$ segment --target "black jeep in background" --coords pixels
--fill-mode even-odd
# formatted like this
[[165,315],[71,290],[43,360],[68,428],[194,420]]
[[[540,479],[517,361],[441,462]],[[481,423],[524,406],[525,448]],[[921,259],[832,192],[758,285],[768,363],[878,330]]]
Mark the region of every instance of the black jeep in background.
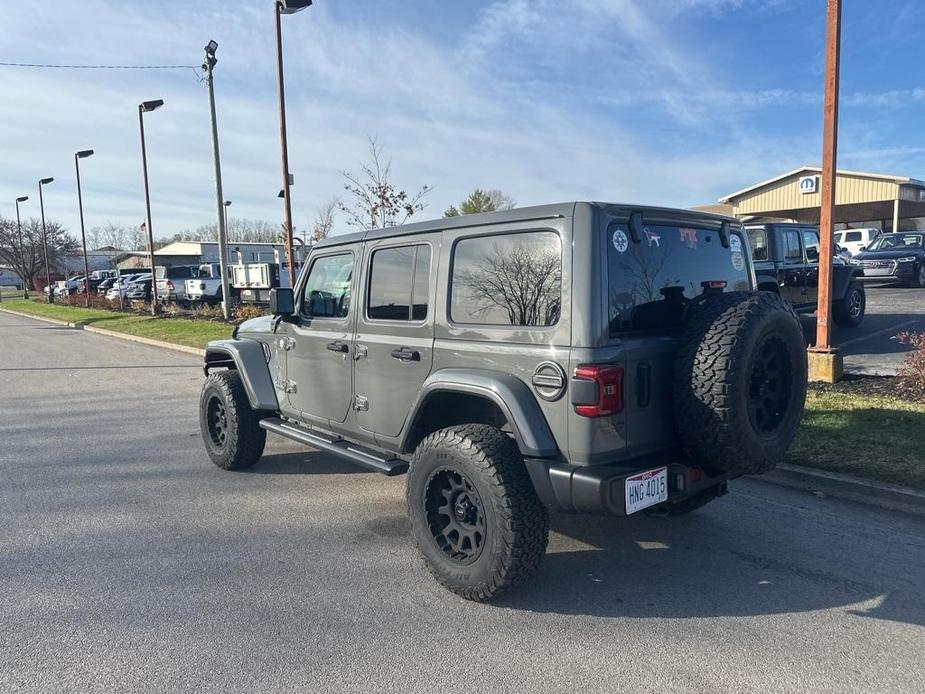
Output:
[[[798,313],[813,313],[817,310],[820,245],[818,226],[789,223],[770,223],[745,226],[759,290],[776,292],[789,302]],[[866,305],[866,294],[860,279],[863,273],[859,266],[848,264],[838,257],[833,265],[832,288],[832,311],[834,322],[842,327],[856,327],[863,321]]]

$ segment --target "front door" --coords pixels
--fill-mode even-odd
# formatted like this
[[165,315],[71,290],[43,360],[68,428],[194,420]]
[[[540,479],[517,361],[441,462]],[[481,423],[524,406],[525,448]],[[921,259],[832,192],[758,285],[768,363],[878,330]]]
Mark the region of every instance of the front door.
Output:
[[352,339],[355,316],[352,288],[355,267],[360,261],[358,248],[334,248],[313,257],[306,280],[298,294],[298,321],[293,323],[281,323],[280,327],[286,326],[288,338],[286,387],[290,407],[311,419],[334,422],[344,422],[350,409],[352,394]]
[[357,422],[365,430],[386,437],[395,437],[400,434],[410,409],[431,369],[434,343],[433,302],[436,272],[432,268],[436,261],[439,235],[432,234],[420,237],[400,237],[367,243],[364,255],[367,259],[364,271],[364,305],[357,319],[355,375]]
[[783,280],[781,284],[781,295],[796,306],[806,303],[805,263],[801,241],[800,231],[796,229],[782,229],[781,233],[782,247],[784,253],[783,264]]

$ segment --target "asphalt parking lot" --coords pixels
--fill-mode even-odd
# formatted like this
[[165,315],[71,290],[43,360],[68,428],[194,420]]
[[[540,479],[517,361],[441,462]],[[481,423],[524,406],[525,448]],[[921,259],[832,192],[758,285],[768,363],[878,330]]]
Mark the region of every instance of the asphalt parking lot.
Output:
[[[833,325],[832,340],[844,356],[845,368],[848,373],[870,375],[895,375],[908,349],[894,338],[899,331],[916,331],[925,332],[925,289],[915,289],[883,284],[867,284],[866,288],[867,300],[866,315],[861,325],[856,328],[842,328]],[[801,316],[807,343],[815,343],[816,318],[815,314]]]
[[0,313],[0,652],[0,692],[691,692],[920,692],[925,678],[925,592],[925,520],[809,495],[752,480],[734,482],[730,495],[684,519],[553,517],[550,551],[533,583],[491,605],[468,604],[433,583],[410,543],[403,505],[403,479],[378,477],[272,436],[262,465],[247,473],[224,473],[210,463],[202,451],[195,411],[202,373],[195,358]]

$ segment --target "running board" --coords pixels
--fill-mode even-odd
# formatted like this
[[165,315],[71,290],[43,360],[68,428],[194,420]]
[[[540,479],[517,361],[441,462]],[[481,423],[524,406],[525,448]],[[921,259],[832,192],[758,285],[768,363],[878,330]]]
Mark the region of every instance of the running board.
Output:
[[345,439],[330,437],[276,417],[263,419],[259,423],[260,427],[266,430],[346,459],[365,468],[390,476],[395,476],[407,472],[408,462],[396,457],[384,458],[376,452],[353,444]]

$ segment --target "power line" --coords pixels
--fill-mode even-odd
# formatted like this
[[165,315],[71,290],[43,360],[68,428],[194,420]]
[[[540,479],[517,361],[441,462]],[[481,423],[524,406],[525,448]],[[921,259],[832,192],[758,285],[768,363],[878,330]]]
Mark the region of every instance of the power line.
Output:
[[55,64],[42,64],[7,62],[0,62],[0,66],[36,68],[73,69],[115,69],[122,70],[126,69],[130,70],[143,69],[197,69],[201,66],[185,65],[77,65]]

